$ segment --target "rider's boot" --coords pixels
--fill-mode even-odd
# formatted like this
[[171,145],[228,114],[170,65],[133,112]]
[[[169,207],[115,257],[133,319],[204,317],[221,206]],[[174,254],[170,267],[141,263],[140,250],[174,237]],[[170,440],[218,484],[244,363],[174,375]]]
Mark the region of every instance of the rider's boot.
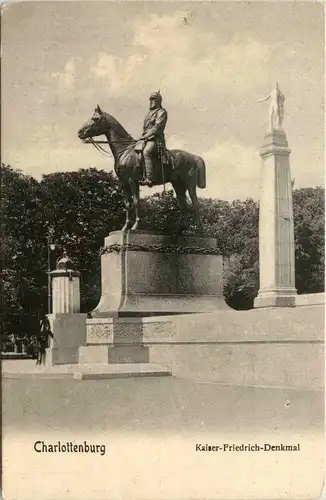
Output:
[[153,187],[153,168],[152,159],[148,156],[144,156],[145,170],[146,176],[140,183],[142,186]]

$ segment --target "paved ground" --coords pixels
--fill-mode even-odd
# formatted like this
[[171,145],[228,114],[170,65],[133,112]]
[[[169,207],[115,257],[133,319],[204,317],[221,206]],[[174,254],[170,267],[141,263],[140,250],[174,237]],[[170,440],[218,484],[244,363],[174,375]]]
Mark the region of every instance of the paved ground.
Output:
[[227,386],[172,378],[134,379],[103,381],[45,380],[3,380],[3,428],[21,428],[34,430],[49,426],[53,429],[66,427],[94,429],[103,428],[110,430],[173,431],[196,430],[203,429],[209,431],[224,430],[237,432],[242,429],[251,432],[260,428],[265,430],[278,428],[279,430],[308,429],[322,430],[323,416],[323,397],[320,391]]

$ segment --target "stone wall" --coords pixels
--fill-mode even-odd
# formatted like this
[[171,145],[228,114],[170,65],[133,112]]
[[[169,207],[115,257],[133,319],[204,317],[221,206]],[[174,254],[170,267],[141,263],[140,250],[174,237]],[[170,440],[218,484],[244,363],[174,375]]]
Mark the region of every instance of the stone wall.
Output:
[[215,314],[190,315],[166,318],[164,323],[156,318],[144,320],[143,331],[143,342],[150,347],[150,362],[171,365],[174,376],[187,377],[201,380],[229,384],[294,387],[303,388],[322,389],[324,385],[324,306],[308,306],[300,308],[265,309],[239,312],[225,311]]

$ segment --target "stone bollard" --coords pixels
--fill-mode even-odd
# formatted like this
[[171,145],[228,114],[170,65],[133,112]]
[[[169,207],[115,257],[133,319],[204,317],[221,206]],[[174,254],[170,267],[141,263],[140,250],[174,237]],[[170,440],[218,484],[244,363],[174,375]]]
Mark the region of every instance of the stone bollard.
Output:
[[57,262],[56,269],[50,273],[52,284],[52,314],[47,315],[49,320],[53,337],[51,339],[50,346],[47,350],[47,363],[50,365],[72,363],[78,363],[78,350],[80,345],[85,345],[86,341],[86,314],[80,313],[80,273],[74,269],[74,265],[72,261],[68,256],[65,250],[62,256]]
[[52,281],[52,314],[61,313],[67,314],[72,313],[76,313],[80,312],[80,273],[72,270],[55,270],[50,273]]
[[50,274],[52,282],[52,314],[62,313],[63,314],[80,313],[80,273],[73,269],[74,266],[71,260],[67,255],[66,251],[64,251],[63,257],[57,261],[57,268],[53,271]]

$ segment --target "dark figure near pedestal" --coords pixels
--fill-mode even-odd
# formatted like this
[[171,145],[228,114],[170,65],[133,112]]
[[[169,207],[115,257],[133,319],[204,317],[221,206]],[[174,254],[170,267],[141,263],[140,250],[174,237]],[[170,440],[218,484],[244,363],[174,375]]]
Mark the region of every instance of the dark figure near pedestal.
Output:
[[149,186],[163,185],[170,182],[174,188],[180,209],[180,223],[183,215],[189,210],[186,193],[188,192],[190,197],[197,229],[201,232],[202,226],[196,188],[206,188],[206,170],[204,160],[200,157],[181,150],[173,150],[167,151],[165,147],[164,130],[167,118],[167,113],[161,106],[162,101],[159,93],[153,93],[150,99],[150,110],[145,120],[143,135],[138,141],[132,138],[117,120],[97,106],[90,120],[79,129],[78,136],[84,142],[93,144],[97,149],[104,149],[92,138],[105,135],[115,160],[114,167],[115,171],[122,184],[126,214],[125,224],[122,230],[130,229],[130,212],[133,208],[135,212],[135,221],[131,229],[136,230],[140,222],[139,207],[139,188],[141,184]]
[[40,332],[38,337],[37,360],[36,364],[41,365],[45,363],[46,349],[48,347],[49,347],[50,338],[53,337],[49,320],[47,316],[44,316],[40,321]]

